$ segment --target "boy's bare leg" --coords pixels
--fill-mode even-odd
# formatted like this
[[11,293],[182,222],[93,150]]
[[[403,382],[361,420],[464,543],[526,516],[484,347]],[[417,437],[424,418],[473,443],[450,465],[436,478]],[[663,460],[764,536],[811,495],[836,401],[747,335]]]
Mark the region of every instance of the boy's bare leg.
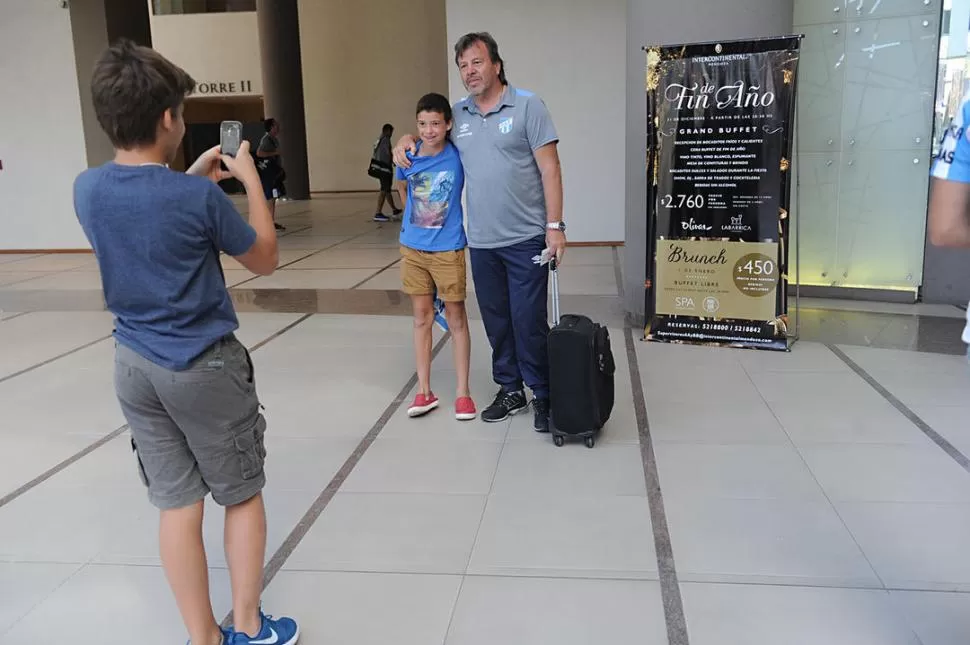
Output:
[[457,377],[457,390],[456,394],[458,398],[470,396],[469,381],[471,344],[465,302],[445,302],[445,313],[454,346],[454,360]]
[[208,569],[202,534],[203,510],[204,506],[202,500],[193,505],[183,508],[162,511],[160,519],[160,553],[165,572],[193,645],[221,645],[222,634],[214,617],[209,594]]
[[259,633],[261,626],[259,612],[263,581],[263,571],[266,543],[266,525],[265,508],[262,494],[258,494],[249,500],[240,504],[226,508],[224,541],[227,563],[229,567],[232,589],[234,630],[254,637]]
[[433,300],[431,295],[411,296],[414,319],[414,342],[419,393],[427,395],[431,394],[430,380],[432,345],[432,328],[434,319]]
[[377,208],[375,213],[382,213],[387,194],[385,191],[381,190],[379,194]]

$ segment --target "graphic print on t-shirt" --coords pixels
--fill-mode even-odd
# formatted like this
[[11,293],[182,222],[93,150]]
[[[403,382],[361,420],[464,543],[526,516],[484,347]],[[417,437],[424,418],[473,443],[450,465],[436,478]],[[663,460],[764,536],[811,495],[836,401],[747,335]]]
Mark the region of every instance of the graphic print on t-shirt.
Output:
[[441,229],[444,225],[449,207],[449,198],[456,179],[454,171],[440,171],[436,172],[420,172],[410,177],[412,201],[410,223],[418,228],[431,229]]

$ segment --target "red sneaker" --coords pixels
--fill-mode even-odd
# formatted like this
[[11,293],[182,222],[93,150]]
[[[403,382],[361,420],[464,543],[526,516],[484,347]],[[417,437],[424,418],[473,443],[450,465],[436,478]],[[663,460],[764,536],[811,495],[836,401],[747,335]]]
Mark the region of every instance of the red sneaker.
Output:
[[408,409],[408,416],[412,418],[425,415],[434,409],[438,407],[439,400],[433,393],[426,395],[422,393],[418,393],[413,403]]
[[469,397],[461,397],[456,400],[455,404],[456,418],[459,420],[472,420],[477,418],[477,411],[473,400]]

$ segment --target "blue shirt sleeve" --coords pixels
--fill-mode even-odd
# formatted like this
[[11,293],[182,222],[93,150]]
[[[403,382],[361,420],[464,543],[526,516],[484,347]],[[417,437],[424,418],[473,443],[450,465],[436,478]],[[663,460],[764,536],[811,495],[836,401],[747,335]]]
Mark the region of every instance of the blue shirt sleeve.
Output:
[[404,169],[400,167],[396,167],[395,172],[395,179],[399,181],[404,181],[406,178],[403,171]]
[[970,99],[966,99],[960,110],[944,133],[939,152],[936,157],[931,173],[934,178],[962,183],[970,183],[970,140],[966,126],[970,109]]
[[532,95],[527,98],[526,113],[526,129],[528,140],[533,151],[545,145],[558,140],[558,135],[551,116],[545,104],[539,97]]
[[208,228],[210,237],[219,249],[231,256],[237,256],[242,255],[251,249],[256,240],[256,233],[252,226],[242,218],[232,202],[219,186],[210,182],[207,194],[209,222]]

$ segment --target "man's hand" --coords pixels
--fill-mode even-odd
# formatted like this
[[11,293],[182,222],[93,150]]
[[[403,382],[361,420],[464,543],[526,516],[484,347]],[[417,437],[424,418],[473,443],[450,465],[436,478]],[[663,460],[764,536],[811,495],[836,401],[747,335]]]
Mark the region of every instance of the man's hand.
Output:
[[407,156],[407,151],[414,155],[417,149],[416,144],[417,140],[413,135],[407,134],[400,138],[393,150],[393,160],[395,165],[402,168],[411,168],[411,163]]
[[[217,145],[205,151],[192,165],[186,172],[188,174],[203,177],[207,177],[216,183],[222,181],[231,177],[233,175],[228,171],[222,170],[220,163],[222,159],[221,148]],[[246,145],[248,151],[248,141],[243,144]]]
[[566,237],[564,232],[557,230],[547,230],[546,239],[546,246],[555,257],[557,264],[561,264],[566,247]]
[[243,141],[236,156],[232,157],[225,155],[221,155],[221,160],[229,170],[228,176],[234,177],[248,186],[260,183],[259,175],[257,171],[253,160],[249,152],[251,144],[247,141]]

